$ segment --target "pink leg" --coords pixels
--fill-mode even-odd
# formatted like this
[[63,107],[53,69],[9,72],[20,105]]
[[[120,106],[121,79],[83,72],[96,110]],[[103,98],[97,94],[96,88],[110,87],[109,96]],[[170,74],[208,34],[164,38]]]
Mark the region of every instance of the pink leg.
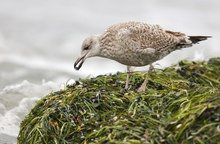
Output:
[[129,80],[131,72],[131,67],[129,66],[127,66],[127,76],[126,80],[125,89],[128,89],[129,85]]
[[140,92],[144,92],[146,90],[146,86],[148,82],[150,76],[152,72],[152,71],[154,68],[152,64],[151,63],[145,79],[141,86],[139,87],[137,91]]

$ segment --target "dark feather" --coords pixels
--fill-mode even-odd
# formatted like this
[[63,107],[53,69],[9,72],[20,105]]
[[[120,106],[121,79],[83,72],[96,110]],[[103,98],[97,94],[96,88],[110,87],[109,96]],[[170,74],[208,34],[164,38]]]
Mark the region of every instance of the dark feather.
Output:
[[190,39],[194,45],[195,44],[201,41],[206,40],[209,38],[211,38],[211,36],[187,36],[189,37],[189,41]]

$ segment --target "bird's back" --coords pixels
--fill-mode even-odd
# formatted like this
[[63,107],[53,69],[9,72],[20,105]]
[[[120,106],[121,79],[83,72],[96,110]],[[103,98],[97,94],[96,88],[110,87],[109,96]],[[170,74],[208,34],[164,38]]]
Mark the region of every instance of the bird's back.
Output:
[[128,22],[126,23],[122,23],[113,25],[109,27],[103,35],[103,38],[111,38],[115,40],[113,41],[118,41],[121,43],[126,45],[126,39],[129,44],[133,43],[137,45],[138,45],[137,49],[141,49],[152,48],[158,51],[162,51],[167,49],[166,48],[174,47],[182,40],[183,44],[185,41],[186,35],[182,33],[176,32],[167,31],[158,25],[154,25],[141,22]]
[[[167,55],[174,50],[179,49],[186,47],[192,46],[192,44],[202,40],[202,38],[208,38],[206,37],[193,37],[187,36],[183,33],[170,31],[164,29],[158,25],[153,25],[145,23],[139,22],[128,22],[126,23],[122,23],[113,25],[109,27],[101,37],[102,42],[105,47],[106,52],[108,52],[108,49],[111,49],[110,52],[113,51],[116,53],[108,55],[113,55],[113,57],[109,57],[121,63],[126,64],[126,60],[130,65],[141,66],[146,65],[162,58]],[[134,59],[133,64],[127,57],[131,57]],[[119,51],[117,53],[114,51]],[[127,54],[129,56],[126,56],[126,52]]]

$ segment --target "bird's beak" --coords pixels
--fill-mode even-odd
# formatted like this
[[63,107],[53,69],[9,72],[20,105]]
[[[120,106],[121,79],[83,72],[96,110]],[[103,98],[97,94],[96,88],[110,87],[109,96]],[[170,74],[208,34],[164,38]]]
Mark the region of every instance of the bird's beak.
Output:
[[85,60],[85,56],[87,56],[85,55],[81,57],[80,57],[75,61],[74,66],[75,70],[79,70],[83,64]]
[[89,51],[84,51],[80,54],[82,55],[75,61],[74,66],[75,70],[79,70],[83,64],[85,60],[86,60],[89,55]]

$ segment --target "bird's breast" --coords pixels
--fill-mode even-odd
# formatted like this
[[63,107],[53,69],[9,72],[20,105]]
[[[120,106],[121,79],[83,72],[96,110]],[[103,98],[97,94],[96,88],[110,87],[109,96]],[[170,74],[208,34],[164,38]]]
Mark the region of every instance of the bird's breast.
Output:
[[148,65],[148,64],[152,63],[158,59],[153,55],[148,53],[136,52],[133,51],[128,48],[118,47],[113,48],[115,49],[107,49],[103,50],[103,57],[105,57],[116,61],[122,64],[130,66],[138,66],[136,67],[143,66]]

